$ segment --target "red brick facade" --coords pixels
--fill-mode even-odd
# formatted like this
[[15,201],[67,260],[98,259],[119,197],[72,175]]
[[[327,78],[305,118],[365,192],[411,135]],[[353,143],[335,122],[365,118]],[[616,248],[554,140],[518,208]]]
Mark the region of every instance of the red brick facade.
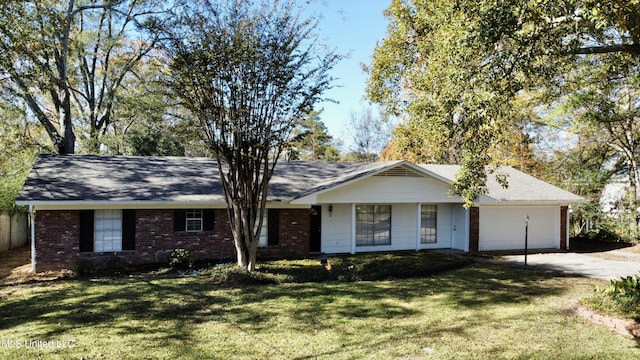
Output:
[[480,227],[479,222],[479,211],[480,211],[478,207],[471,207],[469,210],[469,217],[470,215],[469,224],[469,253],[477,253],[479,250],[479,231]]
[[568,206],[561,206],[560,209],[560,246],[559,246],[561,250],[567,250],[567,222],[568,210]]
[[[226,211],[222,209],[215,210],[214,230],[198,232],[174,231],[174,210],[135,210],[135,250],[103,253],[91,252],[80,252],[80,211],[37,211],[35,221],[36,271],[41,272],[50,270],[71,269],[81,259],[87,259],[99,267],[107,266],[114,261],[129,264],[167,263],[170,250],[181,248],[191,250],[194,260],[207,260],[218,261],[235,259],[235,251]],[[260,247],[258,251],[258,259],[285,258],[303,258],[309,256],[309,246],[310,214],[308,209],[278,209],[278,245]]]

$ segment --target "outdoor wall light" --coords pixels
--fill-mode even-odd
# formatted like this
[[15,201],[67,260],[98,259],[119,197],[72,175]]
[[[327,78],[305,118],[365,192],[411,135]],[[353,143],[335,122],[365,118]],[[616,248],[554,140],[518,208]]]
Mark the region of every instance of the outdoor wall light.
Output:
[[330,217],[332,217],[333,207],[333,206],[331,203],[328,208],[329,213]]

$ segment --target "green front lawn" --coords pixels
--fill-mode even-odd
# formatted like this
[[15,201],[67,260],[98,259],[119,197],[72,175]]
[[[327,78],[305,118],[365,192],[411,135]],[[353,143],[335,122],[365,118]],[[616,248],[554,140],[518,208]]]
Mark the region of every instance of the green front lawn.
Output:
[[86,359],[142,358],[149,359],[201,358],[206,359],[279,359],[361,359],[539,358],[544,359],[609,358],[627,359],[640,358],[639,342],[615,334],[605,328],[585,322],[568,311],[571,300],[588,296],[597,284],[603,286],[603,282],[591,279],[564,277],[548,272],[484,264],[476,264],[438,275],[419,278],[375,281],[302,283],[230,286],[219,282],[212,273],[195,277],[135,275],[127,277],[66,280],[4,287],[0,287],[0,358],[25,359],[39,358]]

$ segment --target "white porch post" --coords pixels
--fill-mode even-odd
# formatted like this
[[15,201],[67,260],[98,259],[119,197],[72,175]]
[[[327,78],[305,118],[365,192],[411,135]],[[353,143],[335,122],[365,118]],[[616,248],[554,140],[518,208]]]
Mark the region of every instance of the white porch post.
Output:
[[421,237],[421,203],[417,203],[416,228],[416,244],[415,242],[416,251],[420,251]]
[[33,274],[36,270],[35,243],[35,211],[32,204],[30,204],[29,207],[30,228],[31,236],[31,271]]
[[355,254],[356,252],[356,204],[352,202],[351,215],[351,254]]

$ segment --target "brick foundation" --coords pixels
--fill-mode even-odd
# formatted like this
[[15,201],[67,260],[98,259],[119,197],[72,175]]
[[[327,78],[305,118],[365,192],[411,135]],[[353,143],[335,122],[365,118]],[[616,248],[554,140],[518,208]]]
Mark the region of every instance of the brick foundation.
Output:
[[[171,250],[178,248],[188,249],[193,255],[193,260],[210,260],[214,261],[235,260],[236,255],[226,210],[222,209],[215,210],[214,230],[198,232],[174,231],[174,210],[154,210],[143,209],[135,211],[135,250],[103,253],[89,252],[80,252],[79,243],[80,211],[49,211],[41,210],[36,212],[35,230],[36,234],[36,272],[42,272],[52,270],[71,269],[81,259],[89,260],[98,267],[112,267],[110,265],[166,263]],[[304,258],[309,255],[309,244],[310,214],[308,209],[279,209],[278,214],[278,244],[272,246],[260,247],[258,251],[258,259]]]

